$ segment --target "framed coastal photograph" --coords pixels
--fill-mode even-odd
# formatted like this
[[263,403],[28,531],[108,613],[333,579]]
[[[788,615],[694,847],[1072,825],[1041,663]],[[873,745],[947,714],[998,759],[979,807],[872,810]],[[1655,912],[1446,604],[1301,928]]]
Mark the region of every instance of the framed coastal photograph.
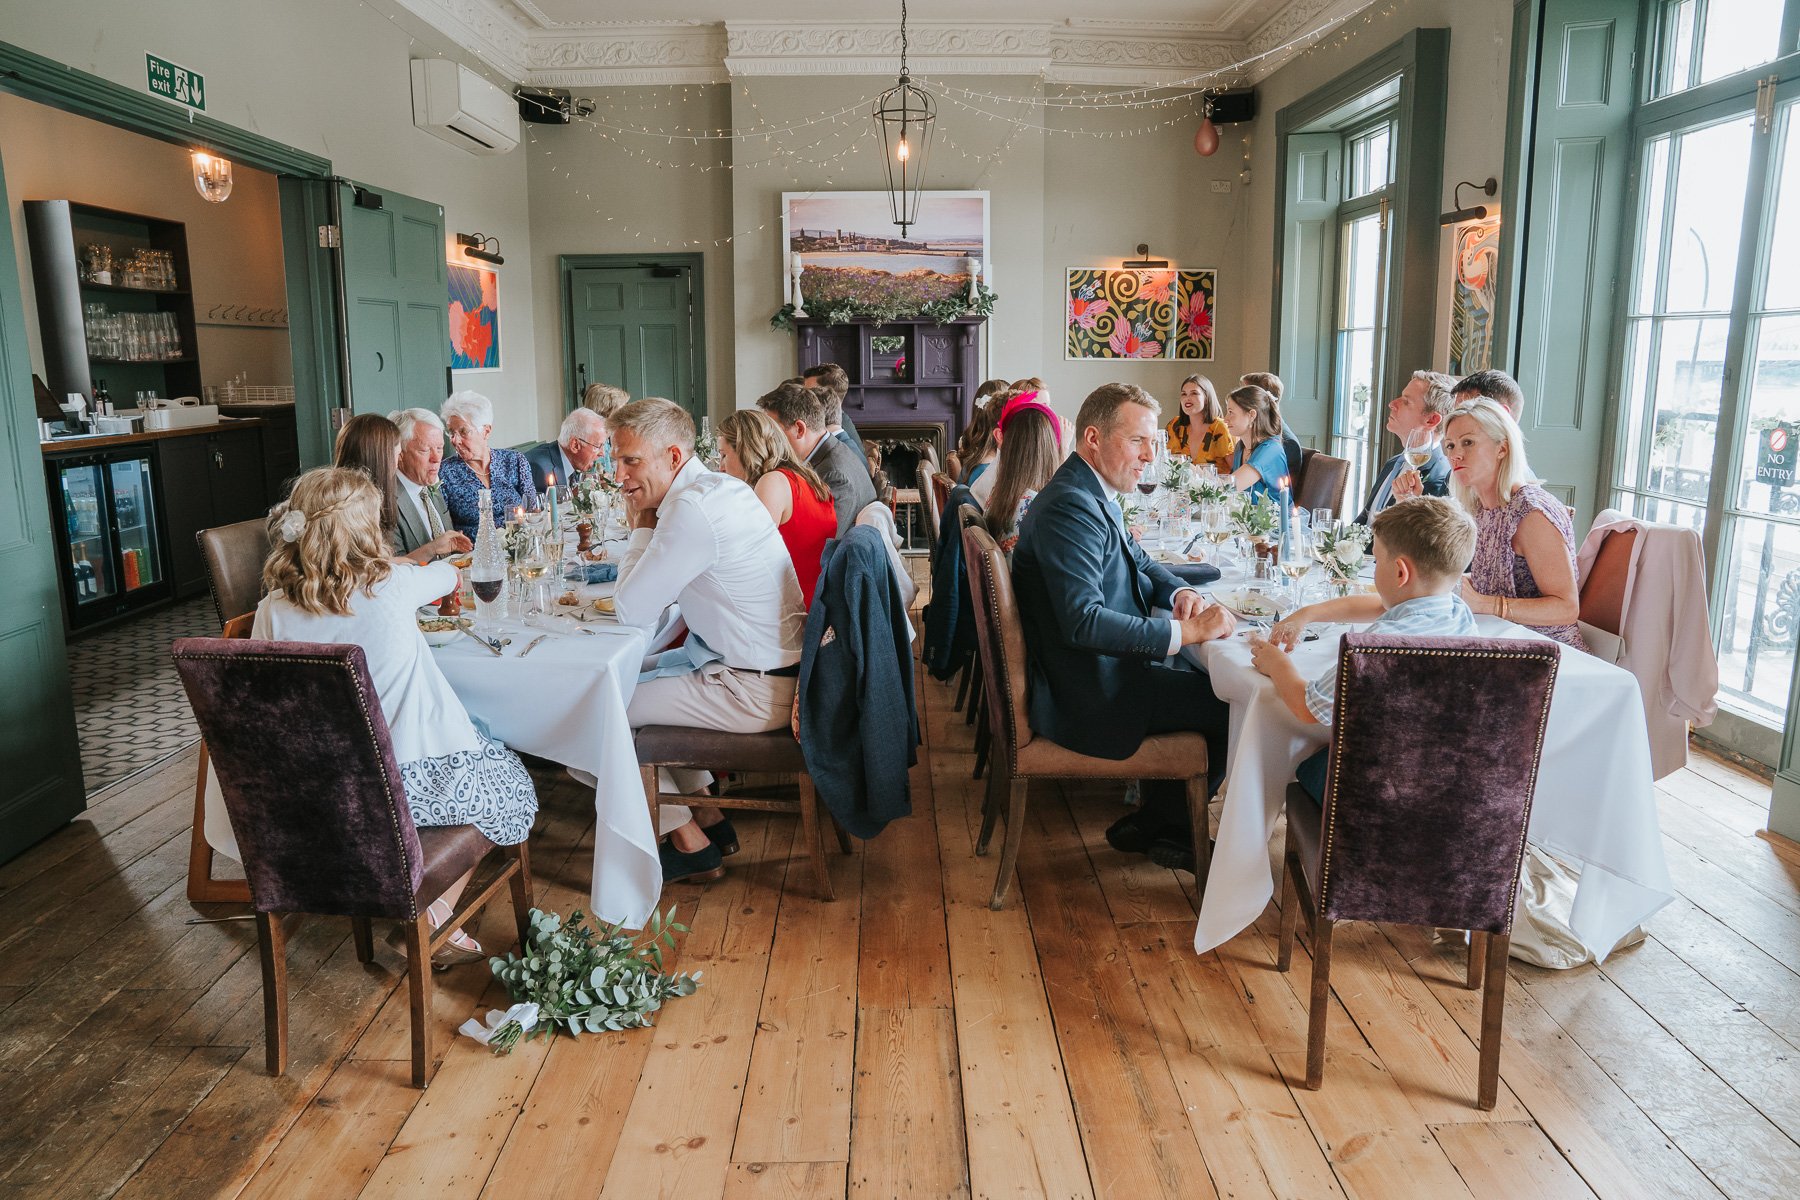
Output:
[[969,292],[970,281],[965,258],[986,265],[990,240],[988,192],[982,191],[927,191],[920,200],[919,219],[903,236],[893,220],[887,191],[783,193],[783,301],[792,303],[794,254],[802,255],[801,293],[808,304],[828,298],[848,297],[875,303],[896,302],[915,307]]
[[452,369],[460,371],[492,371],[501,368],[501,349],[497,273],[490,269],[453,261],[448,264],[448,326]]

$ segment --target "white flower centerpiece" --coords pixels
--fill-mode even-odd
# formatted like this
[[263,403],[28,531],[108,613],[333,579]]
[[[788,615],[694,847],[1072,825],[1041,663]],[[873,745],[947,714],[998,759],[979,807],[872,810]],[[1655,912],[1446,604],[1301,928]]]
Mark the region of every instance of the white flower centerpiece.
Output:
[[1347,594],[1349,588],[1356,580],[1365,562],[1368,549],[1372,541],[1372,532],[1366,525],[1337,523],[1316,530],[1314,541],[1314,553],[1323,566],[1328,577],[1341,594]]

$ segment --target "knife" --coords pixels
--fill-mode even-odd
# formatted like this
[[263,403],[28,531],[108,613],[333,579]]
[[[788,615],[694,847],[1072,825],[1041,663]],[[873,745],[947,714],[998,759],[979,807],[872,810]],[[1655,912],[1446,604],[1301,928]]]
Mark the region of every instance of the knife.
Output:
[[539,634],[522,649],[517,656],[521,658],[530,653],[535,647],[549,636],[548,634]]
[[486,639],[459,624],[458,631],[475,641],[496,656],[502,656],[502,651]]

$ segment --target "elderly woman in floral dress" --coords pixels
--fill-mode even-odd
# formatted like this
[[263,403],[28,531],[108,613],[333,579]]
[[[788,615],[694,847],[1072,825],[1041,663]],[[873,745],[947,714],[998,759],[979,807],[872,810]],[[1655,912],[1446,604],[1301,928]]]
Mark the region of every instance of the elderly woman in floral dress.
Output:
[[492,402],[477,392],[465,391],[453,394],[443,403],[441,412],[449,439],[458,454],[442,464],[439,477],[445,501],[456,529],[473,539],[480,524],[479,491],[491,490],[495,524],[505,524],[516,507],[534,511],[540,506],[530,463],[522,453],[489,446],[493,421]]

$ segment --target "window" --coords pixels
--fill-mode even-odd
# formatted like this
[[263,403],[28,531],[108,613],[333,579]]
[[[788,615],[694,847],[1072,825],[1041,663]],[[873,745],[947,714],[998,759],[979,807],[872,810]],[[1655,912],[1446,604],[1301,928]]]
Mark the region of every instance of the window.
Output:
[[1332,368],[1331,454],[1350,462],[1346,496],[1363,497],[1373,477],[1382,425],[1378,418],[1387,397],[1378,395],[1387,321],[1385,279],[1390,248],[1388,236],[1388,187],[1391,182],[1392,121],[1388,120],[1344,138],[1344,194],[1338,210],[1338,254]]
[[[1710,554],[1712,622],[1721,670],[1722,704],[1759,725],[1779,729],[1787,716],[1800,631],[1800,480],[1784,468],[1794,460],[1786,445],[1800,434],[1800,195],[1800,86],[1750,79],[1685,98],[1653,99],[1639,109],[1637,209],[1627,310],[1618,363],[1620,408],[1612,502],[1640,516],[1699,529]],[[1726,79],[1770,60],[1795,19],[1779,0],[1679,0],[1663,5],[1654,91],[1665,96]]]
[[1771,61],[1790,48],[1781,44],[1784,0],[1664,0],[1659,41],[1658,69],[1652,80],[1652,97],[1663,97],[1718,80]]

